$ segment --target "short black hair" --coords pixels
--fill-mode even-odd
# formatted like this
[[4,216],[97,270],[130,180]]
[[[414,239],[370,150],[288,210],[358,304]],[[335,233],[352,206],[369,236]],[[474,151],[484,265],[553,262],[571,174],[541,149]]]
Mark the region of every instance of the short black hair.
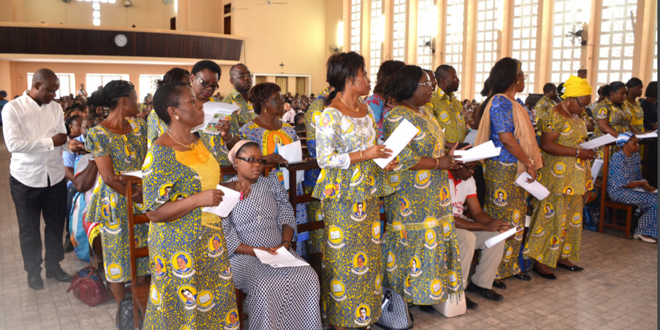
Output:
[[248,67],[244,64],[242,63],[239,63],[232,65],[229,71],[231,76],[231,72],[233,72],[236,67],[241,66],[245,66],[246,68]]
[[490,72],[489,79],[490,88],[493,95],[504,93],[516,80],[519,70],[519,61],[509,57],[505,57],[496,62]]
[[640,85],[643,85],[643,83],[639,78],[634,77],[630,79],[629,79],[627,83],[626,82],[626,87],[628,88],[632,88],[636,87]]
[[303,113],[297,113],[294,117],[294,124],[298,124],[297,123],[300,118],[304,118],[305,114]]
[[543,87],[543,94],[551,92],[554,88],[555,91],[557,88],[555,84],[551,83],[546,83]]
[[93,93],[87,101],[88,105],[107,107],[114,111],[121,97],[127,97],[136,90],[130,81],[118,80],[111,81],[102,88]]
[[65,122],[66,134],[69,135],[71,134],[70,127],[69,127],[73,122],[77,120],[81,120],[82,122],[82,116],[75,115],[66,119]]
[[449,73],[449,69],[453,69],[453,67],[449,65],[444,64],[439,66],[438,66],[435,71],[435,74],[436,80],[445,79],[446,79]]
[[269,82],[264,83],[260,83],[256,85],[249,91],[248,95],[248,99],[252,104],[254,112],[259,115],[262,110],[261,103],[266,101],[273,93],[281,91],[281,87],[275,83]]
[[645,92],[645,97],[657,97],[657,81],[653,81],[648,84],[648,85]]
[[383,93],[384,89],[388,82],[396,73],[399,69],[405,66],[405,62],[394,60],[389,60],[382,63],[379,68],[377,75],[377,79],[376,84],[373,91],[375,93]]
[[413,65],[407,65],[398,70],[394,77],[389,82],[386,90],[388,95],[391,95],[396,101],[401,102],[412,97],[419,85],[419,81],[425,73],[420,66]]
[[189,84],[179,81],[175,81],[166,84],[158,88],[154,94],[152,104],[153,102],[153,108],[160,119],[168,125],[170,124],[171,120],[170,116],[167,110],[169,107],[173,107],[177,108],[179,105],[179,98],[181,95],[184,87],[190,88]]
[[326,64],[327,69],[326,80],[334,89],[328,96],[326,100],[326,104],[329,104],[339,92],[343,92],[347,80],[354,80],[357,75],[359,70],[363,70],[365,67],[365,62],[363,57],[359,54],[355,52],[349,52],[347,53],[340,53],[330,56]]
[[608,85],[604,85],[603,92],[605,96],[609,98],[610,94],[618,91],[622,88],[625,88],[626,86],[623,82],[619,81],[614,81],[616,82],[612,82]]
[[85,108],[86,107],[79,103],[74,103],[71,107],[71,111],[79,110],[80,111],[84,111]]
[[165,84],[176,81],[183,81],[184,76],[190,76],[190,72],[187,70],[181,68],[175,67],[177,68],[173,68],[166,72],[162,80],[158,80],[157,83],[157,87],[161,87]]
[[195,63],[191,71],[192,74],[194,75],[199,72],[205,69],[207,69],[215,73],[220,77],[221,75],[221,71],[220,66],[216,63],[212,61],[208,60],[202,60],[196,63]]

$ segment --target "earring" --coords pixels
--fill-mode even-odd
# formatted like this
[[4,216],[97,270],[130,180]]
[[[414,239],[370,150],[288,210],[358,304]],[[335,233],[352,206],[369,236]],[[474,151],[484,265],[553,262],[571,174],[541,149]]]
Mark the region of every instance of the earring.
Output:
[[177,115],[175,115],[175,119],[178,120],[179,120],[179,116]]

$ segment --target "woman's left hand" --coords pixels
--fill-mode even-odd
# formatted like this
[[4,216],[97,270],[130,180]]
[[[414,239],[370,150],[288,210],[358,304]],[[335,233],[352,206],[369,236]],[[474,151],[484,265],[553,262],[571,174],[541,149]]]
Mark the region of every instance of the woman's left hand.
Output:
[[217,130],[220,131],[220,134],[224,141],[229,141],[231,136],[230,129],[230,125],[228,120],[221,120],[215,125]]
[[395,157],[385,168],[384,170],[387,171],[391,171],[395,169],[398,165],[399,164],[397,158]]
[[644,186],[644,189],[649,192],[655,191],[656,189],[656,188],[652,186],[647,184],[647,185]]
[[239,191],[241,194],[241,200],[242,200],[248,197],[251,191],[251,185],[249,182],[245,181],[235,181],[234,186],[234,190]]
[[143,185],[137,185],[133,187],[134,189],[134,191],[132,197],[133,203],[141,204],[143,203],[142,186]]

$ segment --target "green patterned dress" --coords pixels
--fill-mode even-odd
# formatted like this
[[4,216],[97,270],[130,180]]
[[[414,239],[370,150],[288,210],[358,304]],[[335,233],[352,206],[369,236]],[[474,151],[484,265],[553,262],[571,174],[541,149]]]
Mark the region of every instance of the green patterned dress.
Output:
[[[626,107],[614,105],[608,98],[606,98],[599,103],[593,111],[595,121],[602,120],[608,120],[609,126],[619,134],[629,130],[629,125],[633,117]],[[601,137],[605,134],[596,123],[593,136],[595,138]],[[601,159],[603,158],[603,146],[597,149],[597,157]],[[610,147],[610,157],[613,153],[616,147]]]
[[395,190],[384,181],[383,171],[371,160],[351,164],[349,153],[365,150],[377,143],[377,126],[370,108],[367,116],[360,118],[346,116],[334,108],[326,108],[316,120],[316,139],[317,161],[321,169],[314,191],[313,197],[321,200],[325,226],[325,232],[322,286],[322,315],[328,324],[337,326],[355,328],[364,327],[376,322],[381,314],[382,283],[383,277],[381,255],[381,224],[379,218],[380,201],[379,197],[391,194]]
[[[131,277],[129,251],[129,234],[128,230],[126,197],[116,192],[103,181],[101,176],[98,176],[98,186],[94,189],[89,207],[86,221],[102,224],[101,235],[105,273],[108,282],[121,283],[129,281]],[[86,136],[85,149],[96,157],[110,156],[114,173],[139,170],[145,158],[147,141],[145,137],[147,129],[144,121],[127,119],[133,130],[129,133],[121,135],[112,132],[100,125],[91,128]],[[147,245],[148,231],[148,224],[140,224],[135,226],[136,247],[142,247]],[[148,261],[145,257],[137,260],[139,276],[148,275]],[[135,203],[133,213],[143,213],[143,206]]]
[[383,284],[401,294],[406,301],[418,305],[435,305],[446,301],[450,295],[463,293],[463,284],[460,260],[452,210],[447,171],[441,170],[408,170],[425,157],[438,158],[444,154],[444,134],[430,110],[422,107],[424,114],[420,114],[402,106],[397,106],[390,111],[384,121],[384,134],[387,139],[404,119],[408,121],[418,128],[419,132],[398,156],[399,165],[389,176],[389,183],[397,192],[385,198],[385,207],[388,221],[384,241],[383,257],[386,261],[386,271]]
[[[220,329],[224,330],[238,329],[239,321],[234,288],[223,228],[219,218],[213,214],[202,212],[201,208],[197,208],[181,218],[171,222],[151,223],[149,235],[149,255],[152,278],[144,325],[144,329]],[[159,145],[152,146],[143,165],[145,206],[150,210],[156,210],[167,202],[180,200],[209,189],[215,189],[220,181],[221,174],[217,162],[206,149],[200,139],[193,150],[183,152]],[[213,224],[208,226],[202,222]]]

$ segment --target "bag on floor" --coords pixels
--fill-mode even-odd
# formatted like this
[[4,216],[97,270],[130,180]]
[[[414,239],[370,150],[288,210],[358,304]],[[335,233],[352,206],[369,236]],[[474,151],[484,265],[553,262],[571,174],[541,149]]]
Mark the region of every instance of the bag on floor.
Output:
[[67,289],[67,293],[73,290],[73,295],[79,300],[92,307],[102,303],[108,300],[108,295],[107,290],[100,277],[96,269],[92,266],[87,266],[74,274],[70,287]]
[[[121,330],[134,330],[133,304],[132,297],[124,298],[120,303],[118,322],[118,328]],[[142,329],[143,321],[141,321],[138,329]]]
[[442,314],[445,317],[449,318],[462,315],[466,313],[466,300],[464,293],[459,295],[451,294],[445,302],[433,306],[435,310]]
[[74,196],[71,211],[69,217],[69,230],[71,234],[70,239],[77,257],[82,260],[89,262],[89,249],[90,249],[86,231],[83,225],[87,212],[87,206],[84,193],[77,192]]
[[381,311],[381,315],[376,324],[381,328],[388,330],[408,330],[413,328],[413,318],[408,309],[408,305],[401,295],[389,288],[383,287],[384,292],[382,300]]

